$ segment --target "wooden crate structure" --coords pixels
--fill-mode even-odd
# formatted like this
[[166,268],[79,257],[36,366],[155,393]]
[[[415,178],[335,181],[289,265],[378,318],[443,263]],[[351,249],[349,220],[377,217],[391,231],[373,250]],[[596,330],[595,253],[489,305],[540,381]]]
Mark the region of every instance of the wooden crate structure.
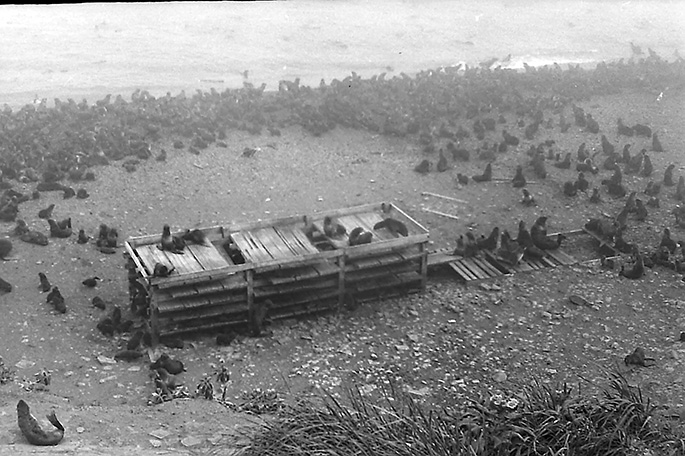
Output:
[[[338,308],[348,299],[367,300],[394,294],[425,290],[427,275],[427,253],[428,231],[394,204],[378,203],[307,215],[307,221],[323,232],[323,218],[329,216],[345,227],[348,234],[357,226],[373,233],[372,243],[349,247],[346,235],[330,240],[337,247],[329,251],[311,241],[305,232],[305,216],[297,216],[229,226],[217,226],[201,229],[212,245],[188,245],[181,255],[159,249],[160,234],[130,238],[124,243],[130,263],[129,280],[146,290],[149,300],[149,321],[154,337],[246,324],[250,307],[268,299],[273,304],[268,317],[272,319],[284,318]],[[402,236],[383,228],[374,231],[373,226],[388,216],[406,224],[408,236]],[[156,262],[176,269],[169,277],[155,277],[153,273]]]

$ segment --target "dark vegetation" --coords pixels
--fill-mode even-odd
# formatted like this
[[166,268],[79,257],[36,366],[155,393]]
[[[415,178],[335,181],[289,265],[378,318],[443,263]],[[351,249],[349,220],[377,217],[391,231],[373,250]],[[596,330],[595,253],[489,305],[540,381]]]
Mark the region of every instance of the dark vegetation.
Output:
[[539,455],[614,456],[630,454],[655,454],[631,452],[646,448],[667,455],[684,454],[685,439],[673,432],[668,423],[657,418],[657,407],[644,397],[639,389],[632,388],[620,373],[610,374],[609,386],[600,397],[590,397],[575,393],[568,385],[549,386],[536,381],[520,395],[494,394],[450,410],[426,410],[407,396],[390,387],[381,403],[370,402],[356,389],[348,391],[346,405],[331,396],[323,398],[322,403],[304,401],[287,409],[275,420],[263,426],[245,450],[248,455],[332,454],[341,455],[484,455]]

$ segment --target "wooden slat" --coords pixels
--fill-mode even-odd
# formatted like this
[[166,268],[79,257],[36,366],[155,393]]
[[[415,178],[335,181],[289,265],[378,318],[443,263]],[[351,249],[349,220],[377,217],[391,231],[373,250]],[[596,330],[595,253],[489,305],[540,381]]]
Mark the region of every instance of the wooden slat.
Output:
[[295,256],[297,256],[284,241],[280,235],[275,231],[274,227],[270,227],[262,231],[267,237],[270,243],[277,249],[279,253],[279,257],[284,258],[289,258]]
[[537,269],[541,269],[547,266],[543,265],[537,258],[530,258],[532,259],[522,260],[525,261],[532,267],[537,270]]
[[193,255],[200,265],[203,270],[221,268],[233,263],[227,263],[214,246],[209,246],[192,244],[187,246],[186,251]]
[[557,267],[557,264],[554,260],[553,262],[553,258],[547,255],[543,257],[538,260],[543,263],[546,267],[553,267],[551,268]]
[[279,258],[266,247],[260,238],[250,231],[244,232],[245,238],[253,247],[254,249],[252,252],[252,257],[257,259],[258,262],[264,261],[279,260]]
[[471,281],[478,280],[477,276],[476,276],[468,269],[464,265],[462,260],[458,260],[447,264],[460,275],[463,279],[467,281]]
[[497,269],[488,262],[487,260],[478,258],[473,258],[472,260],[482,269],[488,273],[491,277],[494,277],[502,275],[502,272]]
[[[268,235],[268,230],[272,227],[267,227],[258,230],[246,232],[246,235],[254,245],[259,246],[262,255],[269,260],[282,258],[283,254],[280,250],[280,246],[275,243]],[[288,258],[291,255],[287,255]]]
[[260,254],[257,247],[250,241],[248,237],[247,232],[238,232],[236,233],[232,233],[231,236],[236,245],[247,262],[256,263],[254,262],[259,262]]
[[299,255],[306,254],[308,251],[306,247],[295,237],[294,230],[299,230],[298,228],[286,227],[273,227],[275,232],[281,239],[284,244],[289,248],[293,255]]
[[534,270],[534,268],[527,263],[526,260],[521,260],[518,265],[510,268],[511,269],[518,272],[528,272]]
[[316,271],[319,276],[324,276],[338,273],[340,268],[336,265],[331,263],[317,263],[312,265],[312,268]]
[[285,255],[281,251],[281,245],[278,245],[269,235],[268,230],[272,229],[272,227],[266,227],[258,230],[248,231],[247,234],[250,238],[252,242],[261,247],[261,249],[269,255],[270,259],[276,259],[281,258]]
[[167,258],[168,264],[172,264],[176,269],[173,274],[183,275],[189,273],[204,271],[201,264],[197,260],[186,248],[183,254],[176,254],[158,249],[157,250]]
[[159,249],[155,243],[138,247],[137,251],[141,254],[145,256],[146,260],[150,262],[147,266],[152,272],[156,263],[161,263],[171,267],[175,268],[173,276],[203,271],[203,269],[193,255],[187,252],[180,254],[176,254]]
[[150,273],[145,267],[140,257],[137,252],[135,252],[133,248],[128,242],[124,242],[124,247],[128,255],[132,260],[136,266],[136,268],[144,280],[148,280]]
[[545,252],[553,258],[559,262],[564,265],[568,265],[578,263],[575,259],[566,254],[562,251],[558,250],[549,250]]
[[319,250],[314,246],[304,232],[300,229],[292,229],[291,233],[295,239],[299,242],[300,246],[304,248],[310,254],[318,254]]
[[145,272],[148,276],[152,275],[154,271],[155,257],[154,258],[148,248],[138,248],[135,252],[134,256],[140,258],[141,264],[143,267]]
[[[130,237],[127,240],[132,247],[138,247],[144,245],[160,242],[161,230],[159,234]],[[210,242],[218,241],[224,237],[224,228],[221,226],[211,226],[213,227],[199,228],[205,235]],[[185,230],[174,232],[170,233],[176,236],[180,236],[184,234]]]
[[470,258],[466,258],[461,262],[479,279],[485,279],[490,277],[490,275],[484,271]]
[[406,219],[420,229],[423,233],[427,234],[429,231],[414,219],[406,213],[401,209],[393,204],[391,204],[391,208],[395,210],[399,213],[403,215]]

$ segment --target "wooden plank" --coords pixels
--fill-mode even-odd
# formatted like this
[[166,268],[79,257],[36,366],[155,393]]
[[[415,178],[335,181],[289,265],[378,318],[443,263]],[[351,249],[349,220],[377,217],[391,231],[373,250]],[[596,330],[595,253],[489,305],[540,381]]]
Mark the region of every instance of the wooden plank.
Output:
[[250,244],[253,248],[251,254],[253,258],[257,259],[258,262],[264,261],[279,260],[276,256],[269,251],[260,238],[250,231],[246,231],[243,233],[245,238]]
[[226,261],[227,265],[231,266],[235,265],[232,258],[229,256],[228,252],[225,247],[228,243],[221,243],[213,244],[215,247],[220,256]]
[[427,235],[429,231],[419,223],[402,210],[398,207],[393,204],[391,204],[391,208],[398,211],[401,214],[409,221],[419,228]]
[[258,261],[256,256],[260,255],[256,252],[256,247],[248,240],[246,236],[246,232],[238,232],[230,234],[232,239],[247,262],[253,263]]
[[525,260],[521,260],[518,265],[510,268],[511,269],[517,272],[528,272],[534,270],[534,268],[528,264]]
[[143,248],[139,248],[135,251],[134,258],[140,258],[139,271],[144,271],[147,276],[152,276],[154,269],[155,259],[147,249]]
[[297,228],[293,229],[292,227],[273,227],[275,232],[281,239],[284,244],[289,248],[293,255],[299,256],[308,253],[308,249],[297,239],[295,235],[294,230],[300,230]]
[[151,273],[154,269],[155,264],[159,262],[170,266],[175,266],[167,257],[165,252],[160,250],[156,245],[145,245],[138,248],[137,250],[141,256],[144,260],[145,258],[146,266]]
[[142,261],[142,259],[128,242],[124,242],[124,247],[130,257],[136,266],[136,268],[141,275],[143,279],[147,281],[149,277],[150,273],[145,267]]
[[427,208],[423,208],[423,211],[426,212],[432,213],[444,217],[455,220],[459,220],[459,217],[451,214],[449,214],[439,211]]
[[212,244],[212,246],[198,245],[195,244],[187,246],[187,251],[194,256],[202,268],[203,270],[221,268],[229,265]]
[[[168,262],[165,264],[172,264],[175,268],[174,274],[182,275],[197,272],[204,271],[201,265],[194,256],[185,249],[183,254],[176,254],[158,249],[156,250],[164,256]],[[156,246],[152,247],[156,249]]]
[[258,237],[269,251],[276,258],[289,258],[295,256],[288,246],[284,242],[280,236],[276,232],[273,227],[269,227],[263,229],[258,232]]
[[294,252],[276,230],[275,227],[271,227],[267,230],[267,234],[270,240],[278,250],[282,258],[289,258],[295,256],[300,256]]
[[[159,234],[129,237],[127,240],[132,247],[136,247],[160,242],[161,232]],[[224,227],[216,225],[218,226],[214,226],[203,228],[197,228],[203,232],[210,242],[214,242],[224,238]],[[185,229],[177,232],[172,232],[172,235],[181,236],[185,233]]]
[[318,263],[311,266],[316,271],[319,276],[323,277],[331,274],[338,273],[338,266],[334,264],[330,263]]
[[573,258],[563,252],[559,250],[549,250],[545,252],[553,258],[559,262],[563,265],[568,265],[577,263],[577,261]]
[[301,229],[292,229],[291,233],[295,239],[299,242],[300,246],[306,250],[310,254],[320,254],[319,250],[313,245],[311,241]]
[[431,196],[450,201],[466,204],[469,202],[462,200],[447,196],[434,193],[430,192],[422,192],[421,195],[424,196]]
[[553,268],[557,267],[557,263],[550,257],[547,255],[543,257],[538,260],[543,263],[545,266]]
[[401,237],[386,241],[367,244],[351,247],[347,249],[348,258],[352,258],[367,255],[373,252],[385,251],[389,251],[395,248],[406,248],[413,245],[417,245],[428,240],[428,234],[419,234],[417,235],[411,235],[407,237]]
[[[266,227],[256,231],[248,232],[252,240],[255,244],[260,245],[264,251],[268,253],[271,259],[287,258],[291,256],[289,251],[285,253],[282,249],[287,247],[283,246],[282,242],[277,242],[272,238],[276,236],[272,227]],[[270,237],[269,229],[274,234]]]
[[422,242],[419,247],[419,252],[421,255],[420,264],[421,286],[421,290],[425,291],[427,286],[428,256],[428,242]]
[[176,254],[159,249],[156,244],[140,246],[137,250],[146,257],[147,261],[150,261],[149,267],[152,272],[156,263],[161,263],[171,267],[175,268],[174,275],[180,275],[202,271],[204,270],[193,255],[186,252],[182,254]]
[[537,258],[530,258],[532,259],[522,260],[525,261],[532,267],[537,270],[537,269],[541,269],[545,267],[545,265],[539,262]]
[[463,279],[467,281],[471,281],[478,280],[477,276],[476,276],[469,270],[463,264],[462,260],[458,260],[447,264],[460,275]]
[[557,250],[556,253],[564,260],[566,265],[570,265],[579,262],[573,257],[562,250]]
[[502,272],[497,269],[493,266],[486,260],[485,259],[473,258],[472,260],[483,270],[487,272],[491,277],[494,277],[502,275]]
[[466,258],[461,262],[479,279],[485,279],[490,277],[490,275],[479,267],[477,265],[471,258]]

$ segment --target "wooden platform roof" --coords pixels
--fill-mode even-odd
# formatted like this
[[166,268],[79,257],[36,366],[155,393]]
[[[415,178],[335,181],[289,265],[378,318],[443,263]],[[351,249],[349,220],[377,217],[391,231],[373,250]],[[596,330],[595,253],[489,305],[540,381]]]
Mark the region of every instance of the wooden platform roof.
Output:
[[[428,237],[428,231],[395,205],[387,203],[376,203],[308,215],[308,220],[323,232],[323,219],[328,215],[345,227],[348,233],[358,226],[374,234],[371,244],[348,246],[346,238],[335,242],[338,249],[330,251],[320,251],[305,234],[305,216],[296,216],[235,225],[210,227],[201,229],[212,244],[208,246],[189,244],[180,255],[159,249],[160,234],[128,238],[125,244],[128,253],[135,263],[138,270],[145,279],[162,287],[195,281],[212,280],[250,269],[267,270],[328,261],[344,254],[354,256],[356,252],[360,254],[426,241]],[[390,216],[406,224],[409,234],[406,238],[384,229],[374,230],[372,226]],[[232,241],[245,260],[245,264],[234,264],[223,246]],[[164,278],[153,277],[154,267],[158,262],[175,269],[171,276]]]

